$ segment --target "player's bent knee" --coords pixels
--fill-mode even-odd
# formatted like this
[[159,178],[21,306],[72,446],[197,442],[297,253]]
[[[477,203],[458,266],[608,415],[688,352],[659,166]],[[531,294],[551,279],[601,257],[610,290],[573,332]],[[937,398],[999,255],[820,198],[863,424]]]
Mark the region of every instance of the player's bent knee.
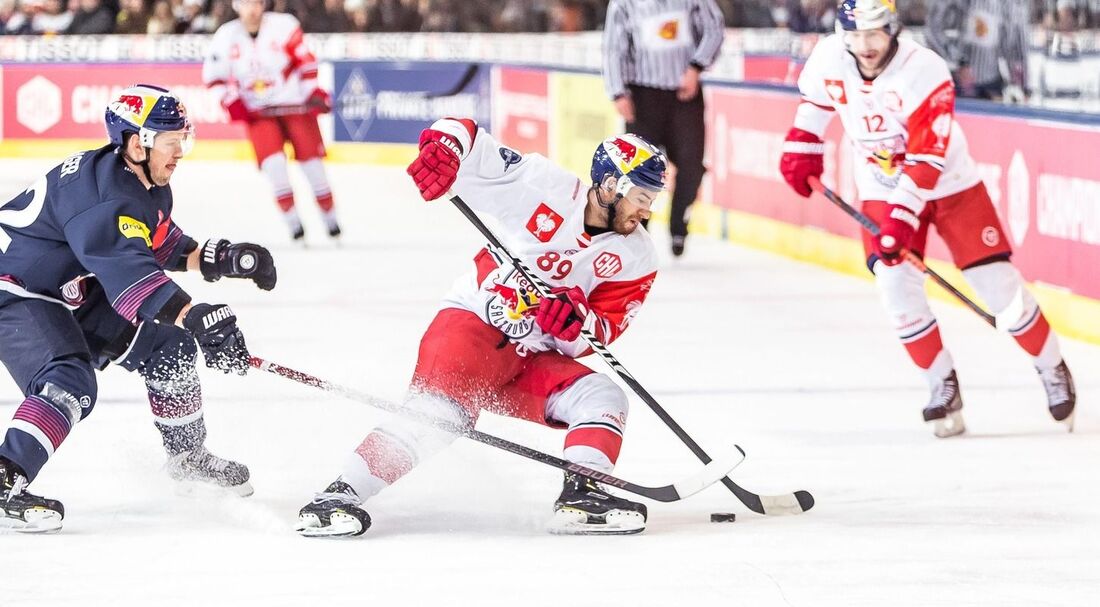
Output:
[[1030,309],[1036,304],[1033,296],[1024,287],[1024,279],[1016,267],[1007,261],[999,261],[991,263],[966,268],[962,271],[965,278],[987,305],[994,315],[999,314],[1007,309],[1020,292],[1023,299],[1025,309]]
[[78,358],[65,358],[51,363],[44,371],[38,384],[37,395],[43,398],[66,417],[70,423],[70,427],[88,416],[96,403],[98,387],[94,371],[89,362]]
[[601,422],[612,426],[621,432],[625,427],[629,411],[629,401],[624,391],[607,376],[599,373],[592,373],[582,377],[565,389],[550,396],[547,409],[548,417],[571,426],[587,422]]

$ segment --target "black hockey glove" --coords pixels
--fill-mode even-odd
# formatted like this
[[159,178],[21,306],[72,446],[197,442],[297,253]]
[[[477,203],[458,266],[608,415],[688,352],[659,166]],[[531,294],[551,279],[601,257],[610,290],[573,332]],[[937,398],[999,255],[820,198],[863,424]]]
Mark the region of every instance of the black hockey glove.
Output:
[[194,304],[183,319],[183,326],[196,340],[208,367],[218,369],[226,373],[236,373],[243,376],[250,367],[250,356],[242,333],[236,325],[237,318],[227,305]]
[[277,279],[275,266],[270,252],[264,247],[249,243],[231,244],[228,240],[221,239],[216,241],[211,238],[203,247],[200,258],[200,269],[205,281],[213,282],[223,277],[252,279],[262,290],[271,290],[275,287]]

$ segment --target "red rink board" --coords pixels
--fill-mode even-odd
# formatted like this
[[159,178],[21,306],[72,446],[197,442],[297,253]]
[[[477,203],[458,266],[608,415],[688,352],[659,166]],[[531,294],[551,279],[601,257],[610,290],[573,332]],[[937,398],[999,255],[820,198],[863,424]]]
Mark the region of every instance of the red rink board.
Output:
[[[1100,149],[1100,130],[993,115],[960,114],[959,119],[1015,251],[1014,260],[1027,279],[1070,289],[1078,295],[1100,299],[1100,282],[1092,268],[1100,267],[1100,180],[1094,180],[1095,160],[1090,151]],[[793,193],[777,171],[783,139],[793,120],[799,97],[794,92],[710,87],[708,98],[708,153],[712,196],[717,205],[797,225],[813,226],[843,236],[858,238],[856,223],[821,197],[805,200]],[[852,159],[837,118],[828,129],[825,183],[854,203],[856,199],[850,175]],[[931,238],[929,256],[949,260],[948,253],[939,238]]]

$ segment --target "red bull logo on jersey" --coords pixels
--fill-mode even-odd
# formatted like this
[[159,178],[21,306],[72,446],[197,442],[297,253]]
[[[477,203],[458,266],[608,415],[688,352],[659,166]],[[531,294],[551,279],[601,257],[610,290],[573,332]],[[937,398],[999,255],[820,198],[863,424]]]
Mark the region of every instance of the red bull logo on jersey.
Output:
[[532,215],[526,225],[527,230],[537,239],[541,242],[546,243],[552,240],[557,231],[561,226],[564,220],[563,217],[552,209],[546,203],[540,203],[537,209]]
[[492,294],[487,304],[486,315],[488,322],[506,335],[509,339],[518,339],[530,334],[534,326],[534,316],[540,299],[527,282],[514,271],[502,277],[496,271],[487,278],[488,282],[484,289]]

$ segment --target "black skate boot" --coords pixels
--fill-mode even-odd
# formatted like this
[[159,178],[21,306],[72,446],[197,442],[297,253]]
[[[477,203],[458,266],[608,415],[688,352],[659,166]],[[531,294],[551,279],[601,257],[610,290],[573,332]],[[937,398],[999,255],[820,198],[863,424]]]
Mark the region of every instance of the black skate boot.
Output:
[[596,534],[621,535],[638,533],[644,530],[647,517],[647,509],[645,505],[611,495],[600,485],[588,479],[572,473],[566,473],[562,492],[554,505],[554,516],[547,528],[550,533],[568,535],[583,535]]
[[174,480],[184,482],[192,481],[210,484],[225,488],[243,497],[251,496],[254,491],[249,481],[250,477],[249,469],[243,464],[216,456],[201,445],[195,449],[171,455],[166,466],[168,473]]
[[1072,376],[1066,364],[1063,360],[1060,364],[1051,369],[1038,371],[1048,398],[1048,406],[1050,413],[1055,420],[1065,425],[1069,431],[1073,432],[1076,395]]
[[337,239],[341,234],[341,228],[334,212],[331,211],[323,214],[323,220],[330,238]]
[[671,250],[674,257],[680,257],[684,254],[686,240],[686,236],[675,235],[671,237]]
[[294,530],[306,537],[351,537],[362,535],[371,525],[370,515],[360,507],[362,503],[357,494],[351,486],[339,479],[329,485],[324,492],[316,494],[312,501],[299,511],[299,523]]
[[15,465],[4,458],[0,458],[0,515],[0,528],[7,528],[26,533],[51,533],[61,530],[64,508],[61,502],[31,494],[25,490],[28,483],[27,479]]
[[961,413],[963,405],[956,372],[954,370],[933,389],[930,400],[923,411],[924,422],[934,422],[934,435],[941,438],[954,436],[965,432],[965,425]]

